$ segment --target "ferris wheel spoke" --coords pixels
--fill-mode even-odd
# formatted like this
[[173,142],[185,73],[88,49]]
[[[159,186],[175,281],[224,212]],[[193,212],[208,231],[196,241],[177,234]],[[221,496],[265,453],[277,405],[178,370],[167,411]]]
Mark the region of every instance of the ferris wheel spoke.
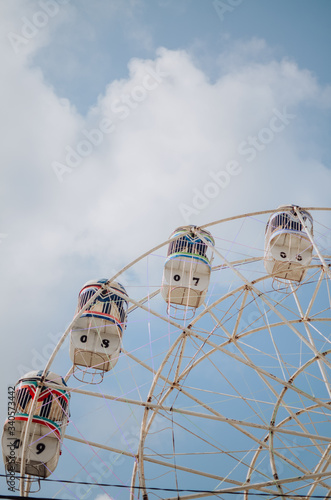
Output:
[[[303,310],[300,303],[295,291],[293,291],[293,295],[294,295],[297,306],[303,320],[304,327],[306,331],[309,340],[316,350],[316,346],[310,331],[310,324],[306,320],[308,316],[304,314]],[[331,389],[330,384],[327,377],[326,370],[324,364],[324,360],[318,359],[318,363],[319,369],[327,390],[330,398],[331,398]],[[308,311],[310,311],[316,298],[317,294],[322,282],[322,273],[317,284],[311,301],[308,307]]]
[[[306,428],[303,424],[298,418],[296,414],[290,406],[283,401],[282,402],[282,408],[284,408],[289,414],[289,418],[290,418],[298,424],[304,433],[308,432]],[[259,374],[261,378],[266,384],[273,394],[275,396],[278,398],[278,394],[275,390],[268,382],[268,381],[263,375]],[[249,358],[243,350],[241,352],[245,357],[248,361],[250,359]],[[299,397],[301,398],[300,394]]]
[[[331,461],[331,445],[328,445],[318,464],[316,466],[314,470],[314,473],[323,472],[325,472],[327,468],[328,468]],[[311,498],[318,485],[317,482],[313,483],[307,494],[307,498]],[[331,487],[328,485],[325,486],[331,491]]]
[[[284,457],[288,465],[307,476],[308,473],[316,473],[322,471],[323,473],[328,465],[327,463],[325,468],[317,467],[313,470],[311,469],[307,469],[302,462],[300,462],[299,458],[294,454],[296,461],[290,460],[286,457]],[[278,477],[278,472],[275,461],[276,455],[274,445],[274,436],[272,432],[268,435],[270,446],[270,461],[272,465],[273,474]],[[324,456],[326,455],[326,451],[320,450],[312,440],[312,444],[314,451],[316,447],[316,454],[317,457],[321,456],[320,463],[324,460]],[[321,479],[319,483],[321,486],[328,489],[330,486]],[[326,449],[330,449],[330,443],[326,448]],[[282,442],[282,441],[278,435],[278,440]],[[301,446],[303,447],[307,450],[307,446]],[[277,426],[278,427],[283,424],[283,422]]]
[[[127,296],[126,295],[126,299],[134,305],[134,307],[139,308],[149,313],[165,322],[170,324],[176,328],[180,330],[183,330],[183,326],[172,319],[161,314],[151,308],[144,305],[143,301],[137,301],[131,297]],[[118,293],[119,296],[125,298],[124,294]]]
[[[123,348],[122,347],[122,352],[129,358],[153,374],[155,374],[155,370],[149,365],[138,358],[131,353],[132,352],[127,351]],[[164,381],[168,381],[167,377],[163,376],[161,372],[159,375],[159,378]]]
[[[275,375],[270,373],[262,368],[251,362],[245,359],[240,357],[221,346],[216,344],[209,339],[205,339],[201,336],[195,332],[191,331],[191,335],[203,341],[207,344],[219,351],[224,353],[243,364],[266,376],[272,380],[287,388],[289,388],[301,395],[314,402],[318,402],[317,398],[301,390],[295,386],[290,382],[285,381],[281,379]],[[324,407],[328,409],[330,408],[328,404],[321,401],[320,404]],[[313,358],[311,362],[315,359]]]
[[[283,403],[283,407],[290,413],[292,419],[297,422],[297,423],[305,434],[306,436],[307,434],[307,430],[305,426],[299,421],[298,420],[295,413],[293,412],[291,408],[287,407],[289,406]],[[271,388],[274,395],[278,397],[278,395],[276,391],[272,388]],[[202,407],[203,405],[203,404],[200,400],[199,403]],[[211,354],[209,353],[204,357],[207,357]],[[246,357],[247,360],[248,358],[248,356],[244,356]],[[184,392],[186,391],[182,390],[183,393],[186,393]],[[302,397],[299,394],[300,398]],[[265,380],[264,376],[263,379],[264,380]],[[187,375],[186,373],[185,376]]]
[[[262,418],[260,413],[256,412],[256,411],[250,403],[248,398],[242,396],[236,388],[220,369],[214,363],[211,358],[211,354],[216,351],[213,349],[206,353],[202,353],[202,355],[198,362],[205,360],[206,358],[211,365],[212,365],[215,370],[227,383],[237,395],[239,397],[243,400],[248,407],[262,422],[266,424],[267,420]],[[188,370],[185,370],[178,379],[178,382],[180,382],[181,388],[181,392],[186,395],[190,397],[189,393],[185,391],[184,386],[184,382],[189,372]],[[252,398],[251,401],[256,402],[256,400]],[[202,404],[200,400],[198,404]]]
[[[182,495],[180,500],[192,500],[200,498],[203,498],[207,496],[224,495],[227,493],[232,493],[255,490],[258,492],[263,491],[262,488],[276,485],[276,480],[271,481],[263,482],[252,484],[243,484],[240,486],[236,487],[219,489],[208,492],[198,493],[194,493],[187,495]],[[325,472],[323,473],[308,474],[304,476],[299,476],[278,480],[277,481],[280,485],[285,485],[293,483],[300,481],[307,481],[312,480],[319,479],[330,476],[331,472]],[[169,497],[165,500],[178,500],[178,496],[176,497]],[[269,494],[275,495],[275,491]]]
[[[185,415],[184,411],[181,409],[177,411],[174,407],[169,408],[163,406],[163,401],[161,401],[160,404],[161,408],[160,409],[164,411],[171,411],[179,413],[181,416]],[[154,412],[149,422],[146,426],[145,431],[147,433],[154,417],[155,417],[155,413]],[[209,442],[210,446],[214,447],[215,445],[215,438],[213,438],[212,442]],[[245,434],[247,436],[251,437],[251,434],[241,429],[241,432]],[[196,403],[197,401],[200,406],[202,406],[201,402],[195,399]],[[164,401],[168,395],[166,393],[163,397]],[[240,463],[245,463],[241,460],[235,459]],[[258,441],[256,442],[260,443],[260,441],[253,437],[253,440]],[[201,435],[199,435],[198,438],[204,440]],[[180,426],[181,427],[179,423],[175,421],[175,424]],[[185,393],[186,392],[182,389],[181,388],[181,392]],[[186,393],[188,397],[191,397],[191,395],[187,393]],[[193,412],[190,416],[196,416]],[[186,429],[187,431],[186,427],[182,427]],[[249,467],[247,463],[246,465],[248,467]],[[280,455],[279,453],[280,457],[283,457]],[[232,458],[234,459],[233,455]]]
[[246,289],[243,296],[242,301],[237,317],[236,322],[233,329],[231,337],[233,339],[236,337],[239,325],[242,318],[243,313],[247,299],[249,294],[249,290]]
[[[246,289],[245,285],[241,285],[234,290],[228,292],[210,304],[200,313],[194,318],[192,320],[189,325],[190,327],[194,327],[196,323],[198,323],[204,316],[215,308],[221,303],[225,301],[229,298],[232,298],[236,293],[240,293],[242,291]],[[218,323],[220,323],[220,320],[218,320]]]
[[[216,452],[224,454],[236,462],[237,465],[242,464],[246,466],[246,467],[250,467],[249,463],[244,461],[245,456],[253,450],[247,450],[239,453],[247,453],[244,457],[240,459],[235,457],[235,454],[239,452],[229,450],[225,450],[221,447],[221,443],[219,443],[215,440],[215,436],[208,435],[208,433],[205,438],[203,435],[207,433],[205,432],[199,428],[194,433],[192,430],[188,430],[187,425],[182,425],[176,421],[172,421],[177,427],[184,430],[194,437],[207,444],[211,448],[216,450]],[[208,456],[211,452],[198,452],[196,453],[199,457],[202,456]],[[169,422],[171,417],[165,415]],[[226,479],[228,479],[231,472],[227,475]],[[176,456],[180,456],[182,454],[176,454]],[[260,475],[264,475],[261,471]],[[187,417],[186,422],[189,421]],[[189,422],[192,423],[192,421]]]
[[[253,290],[257,297],[258,297],[286,324],[312,351],[317,357],[318,353],[316,350],[294,326],[278,311],[276,307],[271,304],[260,291],[239,272],[215,247],[214,251],[226,265],[230,267],[235,274],[243,281],[248,289]],[[210,247],[210,243],[204,238],[204,236],[198,233],[202,240]],[[330,364],[327,365],[331,368]]]
[[[321,375],[330,398],[331,398],[331,390],[330,383],[328,380],[327,374],[324,362],[324,358],[319,358],[317,361]],[[307,333],[307,335],[311,343],[316,347],[312,336],[308,324],[304,323],[305,328]]]
[[[230,488],[237,487],[241,488],[241,483],[235,480],[228,477],[223,477],[219,475],[209,473],[207,471],[190,468],[177,464],[176,465],[170,462],[165,462],[160,460],[154,459],[145,455],[144,457],[144,461],[154,464],[159,465],[167,469],[178,470],[195,476],[208,478],[217,481],[221,483],[227,483],[234,486]],[[259,490],[269,494],[273,494],[273,491],[265,487],[263,487]],[[134,479],[132,482],[132,488],[134,491],[134,486],[136,477],[136,469]],[[204,456],[202,454],[201,458]]]
[[[143,454],[144,445],[147,433],[146,426],[147,426],[148,410],[149,410],[146,406],[143,416],[141,424],[140,438],[137,456],[139,461],[139,480],[143,495],[147,494],[146,493],[145,471],[144,468]],[[154,377],[148,394],[147,401],[150,401],[154,392],[159,377],[163,370],[171,355],[179,344],[181,343],[185,335],[185,329],[180,336],[177,338],[171,347],[168,351],[156,373]]]
[[314,240],[310,229],[309,229],[300,212],[299,207],[295,207],[297,215],[302,225],[305,230],[310,241],[320,260],[327,275],[331,278],[331,273],[329,267],[326,263],[324,258],[321,253]]
[[[186,391],[182,391],[197,403],[214,415],[210,415],[177,408],[170,408],[162,407],[164,409],[185,415],[195,416],[204,419],[217,420],[221,422],[225,422],[234,427],[241,432],[244,432],[242,427],[247,427],[257,429],[265,430],[269,432],[274,430],[274,425],[264,425],[251,422],[243,421],[226,417],[207,405],[197,398],[191,395],[189,396]],[[284,434],[310,439],[323,441],[327,442],[331,442],[331,437],[327,436],[323,436],[306,432],[301,432],[292,430],[277,428],[277,432]],[[261,441],[256,438],[250,433],[250,438],[261,444]]]
[[[263,450],[270,451],[268,443],[270,436],[269,432],[264,439],[262,444],[256,451],[248,469],[246,479],[246,483],[251,483],[252,474],[255,472],[259,472],[258,466],[256,464],[259,456]],[[304,476],[310,472],[306,467],[295,462],[283,453],[280,452],[281,448],[273,449],[273,455],[283,463],[288,465],[298,471]],[[286,445],[283,449],[285,452],[288,448]]]
[[[324,443],[313,437],[307,432],[305,432],[306,437],[311,441],[312,450],[311,451],[317,458],[321,456],[321,459],[313,472],[318,472],[325,459],[326,454],[325,449],[329,449],[330,443],[326,448]],[[308,416],[309,421],[304,427],[299,423],[300,429],[305,428],[309,425],[312,426],[317,436],[318,436],[318,430],[316,427],[314,420],[316,420],[316,424],[320,425],[320,419],[317,420],[312,418],[315,410],[319,409],[321,405],[317,404],[317,405],[305,408],[304,406],[300,411],[296,412],[296,423],[301,415]],[[269,445],[270,443],[270,461],[274,477],[278,477],[277,468],[275,462],[274,450],[278,447],[274,440],[276,439],[282,443],[282,439],[272,430],[270,433]],[[279,432],[279,429],[292,421],[292,417],[288,417],[275,426],[276,417],[281,403],[286,394],[286,390],[284,387],[275,406],[273,414],[271,418],[271,422]],[[303,366],[293,375],[293,379],[295,379],[303,373],[307,367]],[[305,439],[301,445],[308,453],[308,446]],[[299,470],[299,457],[295,466]],[[323,481],[320,481],[321,486],[328,487]],[[292,434],[295,435],[294,429],[292,427]],[[327,415],[325,415],[325,419],[328,419]],[[329,409],[328,416],[331,414]]]
[[[242,259],[234,261],[232,261],[232,265],[237,266],[242,264],[246,264],[255,262],[259,262],[263,260],[263,257],[249,257],[251,258]],[[212,271],[218,271],[225,268],[224,264],[220,264],[222,265],[214,266],[212,267]]]
[[[242,427],[246,427],[270,431],[274,429],[274,426],[262,425],[251,422],[239,420],[227,417],[224,416],[217,411],[191,395],[189,397],[195,401],[200,405],[209,411],[211,415],[209,414],[187,410],[180,408],[157,405],[149,403],[142,403],[148,409],[160,409],[168,412],[172,412],[175,414],[186,415],[209,420],[214,420],[226,423],[233,426],[238,426],[238,430],[243,432]],[[317,435],[305,432],[301,432],[285,429],[277,429],[277,431],[281,433],[309,439],[315,439],[327,442],[331,442],[331,437],[327,436]],[[130,403],[141,405],[141,402],[135,402],[130,399]],[[261,444],[261,441],[254,437],[254,440]],[[180,392],[186,393],[186,391],[182,391]],[[253,435],[249,436],[253,439]]]
[[[324,273],[320,271],[318,281],[314,290],[306,310],[306,313],[304,314],[301,308],[301,306],[299,306],[301,311],[302,311],[302,317],[309,317],[310,314],[314,304],[315,304],[316,298],[319,291],[324,280]],[[299,305],[299,301],[296,295],[296,300]]]
[[[231,333],[226,329],[224,322],[216,316],[212,309],[216,307],[222,299],[216,301],[205,309],[205,312],[199,314],[201,318],[206,312],[212,317],[215,322],[216,326],[222,329],[222,330],[230,340],[229,339],[229,343],[234,342],[238,339],[250,334],[261,332],[267,328],[266,324],[259,327],[253,328],[253,323],[246,325],[244,329],[239,332],[240,321],[235,326]],[[258,309],[259,309],[260,315],[257,319],[262,319],[265,313],[261,310],[259,305],[254,295],[252,295],[252,302],[254,301]],[[302,321],[300,318],[289,320],[291,324],[298,324]],[[280,321],[271,325],[274,328],[283,325],[283,321]],[[237,289],[233,293],[229,295],[230,297],[236,292],[242,292],[245,288],[241,287]],[[196,322],[194,319],[189,326],[192,330],[195,326]],[[241,314],[241,318],[244,310],[239,309],[238,314]],[[250,291],[245,290],[245,295]],[[214,335],[216,333],[213,331]],[[247,304],[247,297],[246,302]]]
[[[241,339],[250,334],[259,332],[266,329],[266,325],[252,330],[251,331],[235,335],[233,332],[232,336],[221,323],[220,326],[230,340],[229,343],[231,342],[237,348],[240,353],[246,360],[250,365],[254,366],[254,364],[248,355],[240,345]],[[258,373],[258,375],[263,381],[267,386],[270,391],[278,398],[278,393],[261,373]],[[283,324],[280,322],[269,326],[274,328]],[[215,316],[211,310],[210,314],[217,323],[219,321]],[[215,352],[218,348],[214,348],[211,352]],[[223,346],[227,345],[223,342]],[[211,342],[206,342],[209,344]],[[210,355],[208,354],[206,357]]]
[[[168,408],[162,405],[162,410],[167,411],[172,411],[179,414],[184,415],[201,418],[214,419],[221,421],[226,422],[234,427],[242,433],[247,436],[252,440],[258,443],[262,447],[269,448],[266,444],[241,427],[244,426],[252,427],[271,431],[269,427],[268,426],[264,426],[242,422],[220,416],[220,414],[216,415],[219,412],[215,412],[215,410],[211,409],[212,415],[209,416],[204,414],[200,414],[196,412],[188,411],[181,409],[172,408]],[[312,437],[315,438],[316,436],[305,433],[294,432],[289,430],[283,429],[276,429],[280,432],[289,435],[293,436],[294,435],[306,438]],[[289,458],[283,456],[280,452],[274,450],[275,455],[280,459],[297,468],[299,467],[288,459]],[[324,437],[318,436],[318,439],[330,441],[330,437]],[[139,462],[144,459],[143,455],[139,456],[138,454],[139,458]],[[202,402],[196,401],[202,406],[206,406]],[[141,484],[145,484],[143,475]],[[146,425],[145,432],[148,430]],[[305,473],[307,471],[302,471]]]
[[[150,458],[145,455],[144,458],[145,461],[165,467],[171,469],[175,469],[195,475],[200,476],[207,477],[213,479],[217,481],[224,482],[238,486],[241,484],[239,481],[236,481],[229,478],[218,475],[212,474],[206,471],[186,467],[176,464],[176,465],[170,462],[166,462],[155,459]],[[202,457],[203,459],[203,454]]]
[[77,442],[82,444],[86,444],[92,448],[97,448],[112,452],[120,455],[124,455],[130,457],[134,457],[136,456],[132,453],[123,449],[120,449],[103,444],[95,442],[67,434],[66,433],[65,438],[66,439]]
[[[278,394],[273,387],[269,384],[268,383],[266,379],[260,373],[260,377],[267,383],[267,385],[271,390],[274,395],[278,398]],[[200,359],[196,361],[196,364],[201,361],[205,358],[209,358],[210,354],[216,351],[213,349],[208,353],[203,355]],[[294,412],[288,407],[289,406],[284,404],[283,406],[285,407],[290,414],[293,419],[296,420],[296,416]],[[187,374],[187,370],[185,370],[181,376],[180,379],[186,378]],[[243,350],[241,351],[244,356],[246,360],[250,361],[249,358]],[[306,431],[305,427],[300,424],[301,425],[304,432],[306,432]]]
[[[303,343],[307,345],[312,352],[318,357],[320,354],[316,348],[315,345],[312,345],[309,340],[308,340],[300,333],[298,329],[294,327],[295,323],[290,321],[286,318],[268,301],[262,296],[261,295],[261,299],[268,305],[270,309],[278,315],[283,321],[298,337]],[[305,324],[306,319],[299,318],[298,323],[304,322]],[[325,361],[330,369],[331,366],[330,363],[326,361]]]
[[128,314],[132,313],[133,312],[137,309],[139,308],[139,304],[143,305],[144,304],[150,300],[155,297],[160,293],[160,289],[157,289],[157,290],[146,296],[142,299],[138,301],[138,304],[135,304],[128,308]]
[[[265,313],[265,318],[266,328],[269,334],[278,362],[281,371],[283,376],[284,380],[288,380],[290,377],[289,371],[285,363],[279,350],[276,345],[273,334],[272,333],[266,312]],[[287,378],[284,371],[284,370],[284,368],[287,372]]]
[[[316,325],[311,322],[310,321],[309,326],[310,328],[314,330],[323,341],[323,346],[322,344],[321,350],[323,349],[324,351],[326,344],[330,349],[331,344],[331,341],[326,337],[325,336],[320,329],[315,326]],[[317,318],[314,322],[314,323],[320,323],[321,325],[329,320],[325,318]]]
[[[228,483],[236,485],[240,485],[241,483],[232,479],[228,477],[222,477],[218,475],[208,473],[204,471],[194,469],[185,467],[178,464],[173,464],[170,462],[166,462],[155,459],[153,459],[145,454],[144,457],[144,461],[153,463],[158,464],[171,469],[175,469],[187,472],[193,474],[207,477],[213,479],[217,480],[221,483]],[[271,494],[271,491],[263,487],[261,490]],[[243,464],[249,467],[249,464],[245,464],[242,460],[238,459],[237,462]],[[216,447],[216,443],[214,441],[209,443],[212,447]],[[176,425],[183,428],[181,425],[176,422]],[[203,439],[200,435],[198,439]],[[202,458],[204,454],[199,454]],[[261,471],[260,474],[265,475]],[[221,452],[224,453],[224,451]]]

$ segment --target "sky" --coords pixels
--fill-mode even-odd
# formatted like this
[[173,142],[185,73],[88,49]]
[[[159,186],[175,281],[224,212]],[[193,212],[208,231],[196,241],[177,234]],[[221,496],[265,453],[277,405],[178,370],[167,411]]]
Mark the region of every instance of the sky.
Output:
[[[187,224],[201,225],[227,217],[257,211],[271,210],[282,204],[293,203],[308,207],[330,207],[330,148],[331,68],[329,62],[331,4],[327,0],[133,0],[3,0],[0,4],[1,104],[1,173],[0,266],[2,281],[2,337],[1,364],[5,388],[18,378],[20,366],[28,366],[35,352],[46,351],[73,318],[78,290],[88,280],[97,277],[109,277],[144,252],[166,240],[176,227]],[[131,279],[141,280],[141,269]],[[6,390],[2,388],[1,399],[6,399]]]

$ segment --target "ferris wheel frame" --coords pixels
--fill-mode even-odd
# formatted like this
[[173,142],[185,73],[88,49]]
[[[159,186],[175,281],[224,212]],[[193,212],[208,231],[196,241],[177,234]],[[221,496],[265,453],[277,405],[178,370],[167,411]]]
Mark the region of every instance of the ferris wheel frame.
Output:
[[[276,492],[269,486],[276,486],[280,496],[285,495],[282,486],[299,480],[295,477],[282,479],[278,478],[275,456],[271,451],[275,432],[293,435],[294,431],[284,428],[289,420],[284,419],[275,425],[275,418],[283,396],[289,389],[311,401],[311,408],[321,407],[329,411],[330,405],[311,395],[306,394],[292,383],[309,364],[315,362],[319,365],[322,375],[326,367],[331,368],[331,363],[325,358],[330,351],[322,355],[313,343],[301,334],[294,323],[284,316],[277,308],[258,288],[258,284],[271,277],[266,275],[250,281],[238,270],[238,266],[245,262],[260,261],[264,257],[254,257],[231,262],[215,247],[213,250],[223,266],[229,269],[235,274],[242,284],[208,305],[185,326],[174,319],[154,311],[146,302],[158,294],[160,289],[138,301],[129,295],[128,300],[131,305],[127,313],[132,312],[138,308],[171,325],[182,332],[169,348],[156,372],[146,363],[123,349],[124,354],[153,374],[153,379],[146,400],[142,402],[137,400],[106,395],[102,397],[120,403],[130,403],[144,408],[138,448],[135,456],[125,450],[89,441],[90,446],[125,455],[134,459],[131,483],[131,500],[134,498],[135,484],[138,479],[143,499],[148,499],[148,489],[145,476],[145,463],[155,463],[161,466],[174,467],[165,461],[144,457],[144,443],[154,419],[160,410],[175,413],[185,413],[184,409],[178,409],[164,405],[170,392],[177,389],[173,381],[164,376],[162,372],[169,358],[180,344],[184,346],[188,336],[194,337],[209,347],[210,351],[193,362],[190,370],[196,367],[213,352],[220,351],[257,372],[269,386],[268,378],[284,387],[278,397],[277,404],[273,413],[273,419],[268,426],[258,425],[241,420],[229,418],[195,398],[197,405],[202,404],[209,413],[186,411],[187,414],[198,418],[222,421],[250,435],[249,428],[258,428],[266,432],[264,439],[257,442],[258,447],[252,461],[252,468],[248,472],[244,481],[239,484],[232,482],[232,487],[215,490],[212,494],[243,493],[246,500],[250,491],[257,490],[273,496]],[[312,358],[308,361],[286,382],[253,363],[238,343],[235,335],[230,336],[223,344],[218,344],[194,331],[194,327],[207,313],[213,318],[213,308],[239,291],[243,292],[243,306],[250,292],[254,294],[277,316],[279,325],[285,325],[311,350]],[[63,334],[46,364],[32,402],[22,441],[20,478],[20,496],[29,496],[31,481],[26,477],[25,464],[28,448],[29,432],[42,386],[55,387],[53,383],[45,382],[46,375],[79,316],[88,308],[107,286],[146,257],[178,238],[174,237],[162,242],[129,263],[107,281],[75,316]],[[326,276],[331,279],[330,268],[315,242],[314,238],[302,218],[299,210],[314,211],[331,211],[331,208],[296,207],[299,218],[321,264],[309,266],[320,270],[319,280]],[[262,449],[269,449],[273,480],[256,483],[251,482],[252,471]],[[326,459],[331,447],[331,438],[320,435],[320,439],[329,440],[328,451],[323,461],[321,457],[317,472],[303,475],[300,480],[313,480],[309,495],[312,495],[318,483],[323,484],[323,480],[331,475],[330,471],[325,470]],[[250,217],[271,214],[277,209],[253,212],[218,220],[192,229],[207,245],[211,245],[199,231],[220,224]],[[157,404],[151,402],[156,385],[161,378],[169,387]],[[185,377],[186,372],[181,370],[184,347],[182,347],[178,359],[176,374],[179,382]],[[97,392],[65,387],[68,392],[94,397],[101,397]],[[205,497],[211,494],[201,492],[184,495],[180,497],[186,500]],[[177,465],[176,469],[199,475],[203,472]],[[241,356],[229,350],[225,347],[231,343],[236,346]],[[78,442],[87,443],[83,440],[66,434],[66,439]],[[288,419],[299,418],[300,412],[296,415],[290,408]],[[307,439],[316,439],[316,435],[305,432]],[[66,383],[72,374],[72,367],[65,377]],[[292,283],[292,291],[295,297],[295,287]],[[316,297],[311,299],[311,306]],[[217,480],[223,479],[218,475]],[[328,391],[331,398],[330,387]],[[304,437],[298,433],[298,437]]]

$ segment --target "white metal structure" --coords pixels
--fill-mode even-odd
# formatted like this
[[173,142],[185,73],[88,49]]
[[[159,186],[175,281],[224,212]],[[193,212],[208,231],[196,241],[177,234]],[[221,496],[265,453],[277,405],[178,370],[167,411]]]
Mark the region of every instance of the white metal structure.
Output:
[[[164,314],[164,302],[159,292],[167,247],[176,237],[163,242],[129,264],[109,280],[129,280],[130,272],[135,269],[137,283],[128,285],[129,323],[118,364],[105,377],[98,390],[78,385],[69,370],[66,380],[71,393],[72,417],[64,442],[64,470],[57,469],[57,478],[96,483],[92,494],[108,494],[118,500],[164,498],[170,499],[221,498],[256,498],[262,493],[268,498],[331,498],[331,389],[330,385],[331,361],[330,314],[331,209],[298,208],[298,217],[313,249],[312,260],[300,282],[288,281],[276,291],[273,287],[273,277],[264,271],[264,239],[267,220],[276,210],[245,214],[213,222],[193,231],[209,246],[202,230],[212,231],[215,243],[210,286],[203,305],[191,321],[178,321]],[[45,487],[54,497],[83,498],[89,495],[91,486],[64,484],[56,488],[48,483]],[[64,333],[45,369],[49,369],[73,325],[75,319]],[[314,235],[303,217],[303,210],[314,215]],[[24,459],[28,446],[28,439],[23,442],[21,476],[25,476]],[[21,495],[28,496],[27,480],[21,480]],[[146,267],[153,270],[153,276],[146,279]],[[85,310],[96,299],[95,295],[84,305]],[[83,419],[91,424],[82,429]]]

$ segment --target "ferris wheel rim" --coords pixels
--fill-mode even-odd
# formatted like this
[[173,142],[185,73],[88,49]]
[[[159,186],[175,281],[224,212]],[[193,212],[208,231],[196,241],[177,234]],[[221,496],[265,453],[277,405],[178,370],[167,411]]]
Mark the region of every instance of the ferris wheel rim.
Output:
[[[132,267],[142,259],[168,244],[177,238],[174,237],[166,240],[162,243],[154,247],[150,250],[142,254],[127,265],[125,266],[111,278],[109,279],[107,283],[114,281],[119,276]],[[47,363],[43,372],[43,377],[50,368],[54,360],[57,355],[62,344],[69,333],[78,315],[78,312],[66,330],[56,346]],[[232,221],[237,219],[259,215],[262,215],[274,212],[274,210],[254,212],[229,218],[223,219],[200,226],[199,229],[210,227],[214,225]],[[174,349],[179,342],[185,338],[185,333],[183,332],[187,329],[191,329],[203,316],[209,312],[205,309],[191,322],[189,326],[184,327],[178,323],[172,322],[173,326],[183,331],[182,332],[177,343],[176,340],[171,347]],[[132,304],[131,311],[137,308],[144,309],[143,305],[144,301],[147,301],[151,298],[152,294],[147,296],[139,301],[131,300],[129,296],[129,300]],[[23,468],[23,478],[25,474],[24,465],[24,452],[27,448],[28,425],[27,425],[24,439],[22,455],[22,461],[21,476]],[[139,465],[144,463],[143,451],[138,453],[137,452],[137,457],[140,453],[141,462],[135,461],[134,464],[133,473],[137,474],[137,472]],[[228,297],[233,296],[237,291],[245,289],[245,284],[242,285],[228,293]],[[251,282],[255,284],[263,281],[269,278],[269,276],[262,276]],[[327,210],[330,212],[331,208],[322,208],[308,207],[303,210]],[[208,307],[212,310],[216,303],[226,300],[222,296],[220,300],[215,302]],[[169,324],[169,318],[164,315],[158,315],[158,316]],[[84,310],[88,308],[89,304],[97,297],[94,295],[84,308]],[[149,397],[152,393],[152,387],[155,387],[154,378],[149,393]],[[27,496],[27,492],[24,488],[24,478],[23,480],[23,496]],[[151,408],[145,406],[145,410],[146,416]],[[32,406],[29,416],[34,414],[34,407]],[[160,290],[156,290],[153,294],[153,296],[157,295]],[[320,321],[331,321],[328,317],[327,319],[320,319]],[[242,336],[247,335],[253,332],[249,331],[247,333],[243,333]],[[67,435],[68,439],[75,439]],[[162,374],[162,369],[159,368],[160,374]],[[34,402],[37,401],[37,396],[35,396]],[[258,260],[264,259],[263,257],[259,257]],[[67,377],[70,378],[70,370]],[[319,265],[309,267],[320,267]],[[161,363],[161,367],[165,365]],[[44,384],[50,386],[52,384]],[[263,326],[262,329],[267,328]],[[147,309],[151,312],[150,308]],[[75,393],[75,390],[71,391]]]
[[[273,213],[278,211],[280,207],[276,207],[276,208],[270,210],[251,212],[234,216],[218,220],[202,225],[198,226],[202,229],[225,222],[229,222],[235,220],[247,217],[251,217],[259,215],[264,215]],[[331,211],[331,207],[297,207],[299,208],[306,211]]]
[[[192,328],[190,327],[195,323],[206,313],[205,309],[204,311],[200,313],[199,317],[194,318],[194,319],[190,324],[188,328]],[[230,220],[234,220],[234,218],[230,218],[222,221],[218,221],[214,223],[223,222]],[[134,477],[136,473],[136,471],[133,475],[132,482],[133,485],[134,483]],[[208,227],[213,224],[211,224],[202,226],[200,227]],[[312,359],[317,359],[318,356],[316,352],[315,354],[315,357]],[[140,484],[144,483],[144,476],[142,479],[142,483],[141,481]],[[139,448],[142,448],[142,444],[140,442]],[[148,413],[148,408],[145,409],[145,415],[147,411]],[[214,305],[214,304],[210,306],[210,308],[211,310]],[[143,466],[143,461],[141,461],[141,466]],[[246,213],[244,216],[240,216],[243,217],[247,216],[247,214]],[[198,235],[198,228],[196,232]],[[227,265],[227,263],[225,260],[225,265]],[[288,324],[288,326],[290,326],[289,322],[287,322]],[[256,213],[252,214],[255,215],[256,215]],[[285,389],[286,391],[286,388],[282,389],[284,390]],[[140,432],[143,433],[143,430]],[[268,304],[269,306],[271,305],[269,304]],[[321,266],[316,266],[319,267]],[[244,287],[239,287],[242,288]],[[146,491],[145,489],[143,490]],[[145,487],[145,483],[144,486]]]

